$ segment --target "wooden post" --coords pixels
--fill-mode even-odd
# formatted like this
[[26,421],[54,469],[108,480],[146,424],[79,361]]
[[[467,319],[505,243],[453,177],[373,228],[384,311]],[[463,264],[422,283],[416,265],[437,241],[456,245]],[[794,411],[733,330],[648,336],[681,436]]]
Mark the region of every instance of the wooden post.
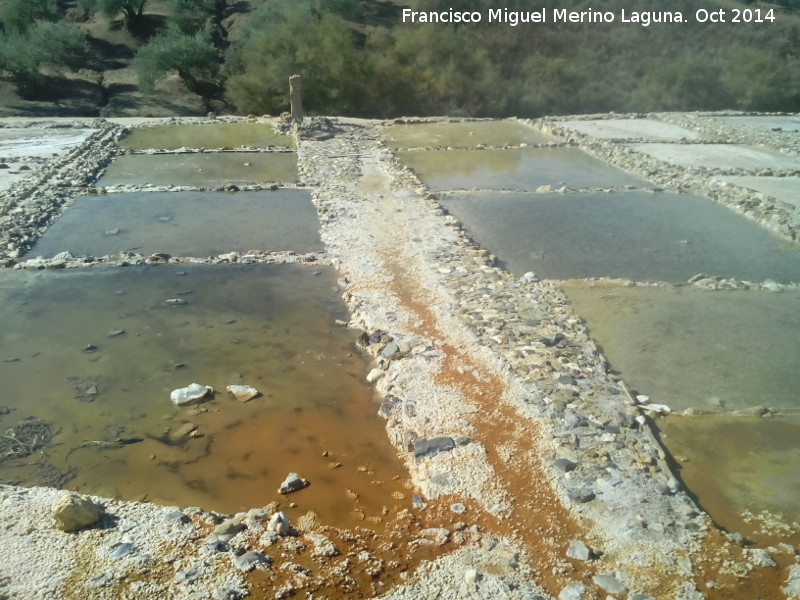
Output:
[[290,99],[291,111],[291,118],[293,123],[301,124],[303,121],[303,115],[301,89],[301,76],[297,74],[291,76],[289,79]]

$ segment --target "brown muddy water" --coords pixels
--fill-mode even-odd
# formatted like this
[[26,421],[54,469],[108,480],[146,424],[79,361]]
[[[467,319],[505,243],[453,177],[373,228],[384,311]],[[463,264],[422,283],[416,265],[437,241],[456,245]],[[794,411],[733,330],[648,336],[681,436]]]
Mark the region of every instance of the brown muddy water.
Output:
[[232,251],[245,252],[249,250],[311,252],[322,250],[317,213],[308,191],[280,189],[271,191],[227,193],[209,192],[138,192],[78,197],[74,203],[48,230],[32,249],[29,255],[49,257],[66,250],[77,256],[89,255],[100,256],[133,249],[142,254],[166,253],[177,256],[204,257]]
[[687,287],[588,287],[586,282],[565,282],[564,288],[577,313],[585,320],[593,338],[599,343],[612,366],[635,392],[649,396],[652,402],[666,404],[676,412],[692,407],[722,413],[761,405],[790,411],[787,415],[769,418],[733,416],[722,414],[692,417],[672,415],[655,420],[665,445],[675,460],[684,483],[719,525],[754,539],[771,543],[781,540],[800,542],[800,485],[796,464],[800,459],[799,370],[800,292],[710,291]]
[[770,418],[717,416],[671,416],[657,420],[662,439],[678,465],[680,476],[717,524],[732,532],[737,532],[761,543],[784,541],[795,545],[800,542],[800,478],[796,469],[800,459],[800,416],[783,416]]
[[228,182],[239,185],[284,182],[288,183],[297,181],[296,155],[292,152],[213,152],[207,153],[121,155],[115,158],[96,185],[101,186],[126,185],[143,185],[147,184],[160,186],[179,185],[202,187],[217,187]]
[[696,196],[636,191],[615,193],[527,194],[481,192],[443,196],[439,202],[462,222],[476,241],[499,257],[505,267],[519,275],[532,270],[540,277],[557,279],[599,277],[623,278],[644,281],[685,282],[698,272],[759,282],[770,278],[784,283],[800,282],[800,250],[723,207]]
[[[0,274],[0,349],[0,378],[4,388],[0,429],[7,434],[16,431],[25,444],[0,443],[5,458],[0,458],[0,480],[25,485],[55,485],[99,495],[232,512],[265,505],[272,501],[294,502],[293,517],[314,509],[326,523],[344,526],[366,523],[409,503],[403,467],[387,439],[369,388],[363,383],[368,366],[353,346],[354,334],[334,321],[349,317],[335,290],[335,272],[290,265],[167,266],[140,268],[100,268],[76,271],[8,272]],[[170,391],[195,382],[214,387],[215,395],[195,407],[175,407],[170,400]],[[284,498],[276,490],[288,472],[296,472],[311,482],[310,487]],[[224,389],[231,384],[254,385],[263,395],[243,404]],[[180,434],[182,427],[195,427],[199,438]]]
[[539,186],[548,185],[555,187],[588,188],[603,188],[630,185],[638,187],[650,187],[647,183],[606,164],[577,149],[565,148],[504,149],[484,150],[439,150],[399,151],[398,156],[407,166],[411,167],[430,189],[436,191],[474,189],[535,191]]
[[231,123],[196,124],[192,125],[163,125],[150,127],[132,128],[128,134],[118,142],[121,147],[135,150],[154,149],[175,150],[181,148],[207,148],[211,149],[247,147],[256,147],[260,148],[272,146],[294,147],[293,139],[289,136],[276,133],[271,124],[238,122]]
[[554,141],[554,137],[539,130],[514,121],[466,121],[464,122],[438,122],[391,125],[384,128],[388,146],[395,148],[429,148],[438,147],[471,148],[478,145],[495,146],[529,144],[542,144]]

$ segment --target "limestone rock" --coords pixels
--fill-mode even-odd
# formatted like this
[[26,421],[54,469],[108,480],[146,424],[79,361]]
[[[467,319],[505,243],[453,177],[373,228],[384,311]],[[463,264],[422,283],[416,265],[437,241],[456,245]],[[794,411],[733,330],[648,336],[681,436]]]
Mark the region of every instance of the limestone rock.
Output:
[[247,385],[228,385],[226,389],[240,402],[246,402],[260,395],[260,392],[254,387]]
[[186,387],[173,390],[170,395],[171,401],[178,406],[185,406],[198,403],[210,395],[213,395],[214,391],[211,386],[204,386],[197,383],[193,383]]
[[449,451],[456,447],[454,439],[450,437],[443,436],[429,439],[419,439],[414,442],[414,456],[417,461],[432,457],[442,452]]
[[601,574],[599,575],[595,575],[592,579],[594,583],[607,592],[613,594],[624,594],[629,590],[613,576],[609,574]]
[[590,501],[594,499],[595,495],[591,488],[587,486],[583,486],[585,487],[568,489],[567,492],[568,497],[572,500],[581,503],[585,503]]
[[57,500],[53,506],[53,515],[57,522],[57,526],[65,532],[74,532],[97,523],[101,519],[104,514],[103,508],[94,502],[87,496],[71,492],[63,495]]
[[222,541],[229,541],[233,536],[247,528],[241,520],[233,518],[224,521],[215,527],[214,532]]
[[577,560],[586,561],[590,560],[592,553],[583,541],[575,539],[569,541],[569,547],[566,554],[569,557]]
[[378,368],[374,368],[367,375],[366,379],[368,383],[375,383],[379,379],[385,375],[384,371]]
[[578,465],[574,462],[566,458],[560,458],[553,461],[554,467],[560,471],[566,473],[574,470]]
[[270,563],[269,558],[259,551],[251,550],[237,556],[232,556],[232,562],[235,568],[240,571],[245,572],[251,571],[257,567],[264,567],[269,566]]
[[278,492],[282,494],[287,494],[298,491],[308,486],[309,482],[301,477],[296,473],[289,473],[279,487]]
[[558,600],[582,600],[586,587],[582,582],[572,582],[564,588],[561,591],[558,596]]
[[271,518],[267,526],[267,530],[281,536],[285,536],[291,534],[291,524],[288,516],[283,512],[276,512]]

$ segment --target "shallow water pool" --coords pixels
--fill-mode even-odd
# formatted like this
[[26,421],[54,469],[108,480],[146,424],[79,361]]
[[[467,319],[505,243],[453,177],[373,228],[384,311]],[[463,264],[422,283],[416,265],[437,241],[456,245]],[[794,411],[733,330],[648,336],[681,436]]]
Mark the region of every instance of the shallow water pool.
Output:
[[174,150],[180,148],[224,148],[281,146],[290,147],[294,146],[292,137],[276,133],[270,124],[236,122],[238,123],[219,123],[184,125],[162,125],[150,127],[134,128],[118,142],[121,147],[133,149],[155,149]]
[[725,208],[695,196],[642,192],[559,194],[510,194],[482,192],[442,196],[440,203],[462,221],[474,239],[497,256],[505,266],[518,275],[533,270],[539,277],[560,279],[595,277],[610,277],[640,280],[682,282],[699,273],[756,281],[770,278],[783,282],[800,281],[800,251]]
[[797,391],[800,387],[800,342],[797,337],[800,326],[800,291],[708,291],[687,286],[631,287],[608,287],[566,282],[564,288],[577,314],[584,318],[592,336],[602,347],[613,368],[619,372],[632,388],[650,397],[653,402],[667,405],[677,412],[692,407],[709,410],[732,411],[758,406],[786,408],[800,408]]
[[466,121],[464,122],[434,122],[391,125],[384,128],[388,145],[394,148],[428,148],[439,147],[470,148],[478,145],[493,146],[529,144],[542,144],[554,141],[553,137],[533,128],[514,121]]
[[[4,389],[0,425],[4,432],[31,416],[49,425],[53,438],[24,457],[0,459],[0,478],[7,483],[56,485],[100,495],[233,512],[278,501],[299,505],[289,511],[293,518],[314,509],[327,524],[351,526],[408,502],[391,498],[409,493],[402,483],[403,469],[386,437],[369,389],[364,382],[367,366],[353,348],[354,335],[334,320],[349,318],[335,290],[335,272],[288,265],[175,266],[0,273],[0,377]],[[169,392],[194,382],[214,387],[216,395],[195,407],[174,407]],[[308,488],[284,498],[276,490],[287,473],[295,471],[312,483]],[[255,386],[263,395],[243,404],[224,390],[230,383]],[[181,434],[181,428],[197,427],[195,437]]]
[[76,256],[116,254],[124,250],[132,250],[144,254],[165,253],[177,256],[204,257],[232,251],[244,252],[252,249],[278,251],[312,252],[322,250],[317,214],[308,191],[282,189],[273,191],[227,193],[211,192],[138,192],[78,197],[75,202],[50,228],[32,249],[30,255],[50,257],[65,250]]
[[766,545],[782,541],[794,544],[800,543],[800,478],[797,473],[797,465],[800,460],[800,417],[741,417],[707,416],[695,417],[669,416],[658,421],[662,439],[678,464],[681,477],[716,523],[732,532],[737,532]]
[[399,151],[398,156],[403,162],[414,170],[423,182],[434,191],[469,189],[535,191],[539,186],[548,185],[555,187],[588,188],[603,188],[630,185],[645,187],[649,185],[574,148],[534,148],[530,149],[455,150]]
[[203,187],[217,187],[227,183],[242,184],[262,184],[274,182],[294,182],[297,178],[296,154],[289,152],[213,152],[209,153],[155,154],[122,155],[114,159],[98,182],[97,186],[130,185],[179,185]]

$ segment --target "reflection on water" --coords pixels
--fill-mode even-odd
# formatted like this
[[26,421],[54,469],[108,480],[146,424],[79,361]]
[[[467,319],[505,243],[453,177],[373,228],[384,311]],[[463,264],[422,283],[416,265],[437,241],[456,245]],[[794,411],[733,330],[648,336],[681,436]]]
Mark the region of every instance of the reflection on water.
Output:
[[405,164],[414,169],[422,181],[431,189],[437,191],[456,189],[520,190],[535,191],[540,185],[563,186],[578,188],[601,188],[626,185],[647,186],[647,184],[590,156],[576,148],[542,148],[538,149],[453,150],[401,151],[397,154]]
[[180,148],[206,148],[213,149],[224,148],[281,146],[288,147],[294,146],[291,136],[277,134],[270,124],[248,123],[228,123],[176,125],[165,125],[143,128],[135,128],[119,142],[121,147],[133,149],[157,149],[174,150]]
[[[757,417],[728,417],[714,416],[692,417],[671,416],[658,421],[662,439],[679,465],[681,477],[716,522],[730,531],[738,532],[762,543],[775,543],[779,538],[796,545],[800,540],[800,492],[800,479],[796,467],[800,459],[800,417],[775,417],[768,419]],[[746,511],[756,516],[767,510],[771,514],[766,523],[761,519],[741,516]],[[792,529],[769,523],[776,520]]]
[[[298,504],[297,515],[313,508],[328,523],[348,526],[402,503],[391,498],[407,492],[398,479],[403,470],[386,438],[364,378],[366,370],[362,357],[352,355],[352,335],[333,321],[347,318],[345,308],[333,293],[335,273],[287,265],[232,265],[101,269],[63,272],[5,272],[0,279],[0,379],[3,383],[2,405],[11,410],[0,417],[3,432],[32,415],[51,425],[57,433],[50,444],[27,457],[0,462],[0,479],[26,485],[46,483],[97,494],[234,512],[280,499],[276,488],[289,472],[299,472],[312,486],[289,497]],[[170,401],[170,391],[194,382],[212,386],[218,392],[211,400],[195,407],[174,407]],[[240,404],[225,391],[227,385],[240,383],[254,386],[264,395]],[[195,437],[180,433],[196,426]]]
[[392,125],[384,128],[388,145],[395,148],[421,148],[444,147],[463,148],[474,147],[478,145],[493,146],[529,144],[541,144],[553,141],[553,137],[538,130],[513,121],[470,121],[466,122],[445,122]]
[[296,154],[289,152],[227,152],[221,153],[155,154],[125,155],[116,157],[98,183],[97,186],[130,185],[182,185],[202,187],[217,187],[225,183],[252,184],[275,182],[295,182],[297,177]]
[[797,337],[800,326],[800,291],[785,291],[780,293],[737,291],[711,291],[687,287],[579,287],[568,282],[564,288],[577,313],[585,319],[593,338],[601,345],[613,368],[620,372],[629,385],[658,403],[667,404],[676,411],[694,407],[713,410],[738,410],[756,406],[800,408],[797,392],[800,387],[800,342]]
[[51,256],[68,249],[74,256],[114,254],[130,248],[144,254],[163,252],[175,255],[201,257],[234,251],[260,250],[308,252],[322,250],[318,229],[318,217],[309,192],[302,190],[278,190],[274,191],[229,193],[206,192],[142,192],[80,197],[45,234],[30,252],[32,256]]
[[448,195],[439,201],[463,222],[475,240],[498,256],[517,275],[533,270],[539,277],[556,278],[614,277],[641,280],[682,282],[699,272],[759,282],[769,278],[784,282],[800,282],[800,254],[772,235],[723,207],[692,196],[662,193],[626,192],[613,194],[542,194],[530,195],[491,193]]

